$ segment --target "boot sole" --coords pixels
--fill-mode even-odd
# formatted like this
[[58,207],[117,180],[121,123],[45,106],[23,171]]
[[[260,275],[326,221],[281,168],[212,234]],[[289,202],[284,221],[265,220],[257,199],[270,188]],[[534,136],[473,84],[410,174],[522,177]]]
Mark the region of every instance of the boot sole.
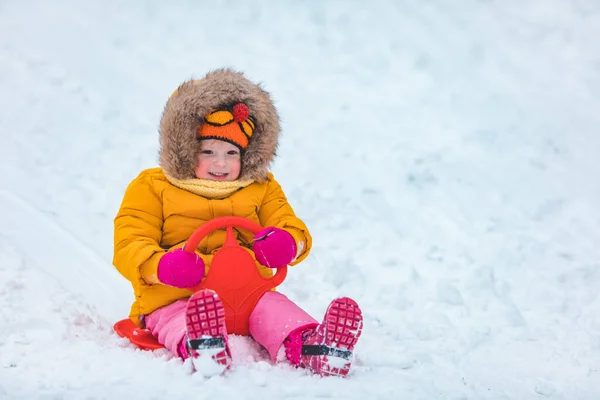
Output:
[[[363,322],[362,311],[356,302],[348,297],[336,299],[330,304],[325,314],[324,320],[320,327],[323,327],[323,335],[325,339],[323,344],[330,348],[341,352],[348,351],[352,352],[362,332]],[[324,355],[322,361],[319,374],[323,376],[340,376],[345,377],[350,370],[352,359],[343,358],[332,355]]]
[[[224,372],[231,362],[231,358],[227,346],[227,331],[225,319],[225,310],[219,297],[213,290],[200,290],[192,295],[188,301],[186,311],[186,323],[188,339],[188,347],[195,369],[209,375]],[[203,342],[207,344],[198,346],[198,342]]]

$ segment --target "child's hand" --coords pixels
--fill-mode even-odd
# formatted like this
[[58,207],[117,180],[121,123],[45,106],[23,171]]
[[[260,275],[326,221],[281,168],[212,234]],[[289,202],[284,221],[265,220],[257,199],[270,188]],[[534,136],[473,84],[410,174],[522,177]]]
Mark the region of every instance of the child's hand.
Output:
[[200,283],[204,276],[205,272],[205,266],[204,262],[197,254],[186,252],[181,249],[178,249],[163,255],[159,262],[157,275],[159,280],[166,285],[182,288],[187,288],[192,287]]
[[270,268],[281,268],[293,261],[296,255],[296,244],[294,238],[286,231],[282,229],[273,227],[269,227],[264,229],[255,235],[252,248],[259,263]]

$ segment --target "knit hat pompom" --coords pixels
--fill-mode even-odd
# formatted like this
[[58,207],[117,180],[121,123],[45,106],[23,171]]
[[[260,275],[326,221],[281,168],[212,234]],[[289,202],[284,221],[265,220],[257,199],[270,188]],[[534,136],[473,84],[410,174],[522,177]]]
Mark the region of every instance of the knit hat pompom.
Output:
[[249,116],[249,108],[243,103],[238,103],[233,106],[233,107],[232,111],[234,120],[237,122],[242,122],[246,120]]

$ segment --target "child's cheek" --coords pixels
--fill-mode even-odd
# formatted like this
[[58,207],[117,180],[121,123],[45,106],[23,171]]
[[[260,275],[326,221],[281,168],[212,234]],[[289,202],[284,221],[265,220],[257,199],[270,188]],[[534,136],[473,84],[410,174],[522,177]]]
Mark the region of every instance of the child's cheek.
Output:
[[206,163],[201,160],[198,161],[198,166],[196,167],[195,172],[196,178],[201,179],[205,179],[206,174],[207,170]]

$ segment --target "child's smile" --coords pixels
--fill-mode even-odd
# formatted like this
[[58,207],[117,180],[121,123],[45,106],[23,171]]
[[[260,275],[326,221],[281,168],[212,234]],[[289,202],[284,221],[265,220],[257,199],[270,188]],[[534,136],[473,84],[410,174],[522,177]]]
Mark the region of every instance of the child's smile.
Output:
[[230,173],[210,172],[209,171],[209,175],[210,175],[216,179],[226,179],[229,174]]

